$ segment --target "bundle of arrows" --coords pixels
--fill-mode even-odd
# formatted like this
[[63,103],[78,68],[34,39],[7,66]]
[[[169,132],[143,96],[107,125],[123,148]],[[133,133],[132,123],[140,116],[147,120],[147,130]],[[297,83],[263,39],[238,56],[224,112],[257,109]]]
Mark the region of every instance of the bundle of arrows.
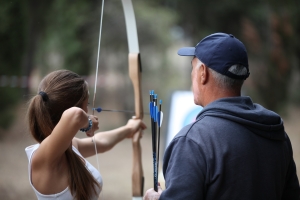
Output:
[[162,100],[159,101],[159,106],[158,103],[157,98],[157,94],[154,94],[154,90],[150,90],[149,92],[150,96],[149,111],[150,111],[151,121],[152,141],[153,162],[153,166],[154,172],[153,176],[154,178],[154,189],[157,193],[158,189],[158,177],[159,161],[160,141],[160,132],[163,119],[163,113],[161,110]]

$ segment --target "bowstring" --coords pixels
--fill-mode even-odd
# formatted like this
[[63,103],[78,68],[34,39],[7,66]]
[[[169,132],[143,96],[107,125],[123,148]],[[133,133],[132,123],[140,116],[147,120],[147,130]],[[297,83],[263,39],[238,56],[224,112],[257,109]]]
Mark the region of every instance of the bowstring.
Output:
[[[103,19],[104,5],[104,0],[102,0],[101,16],[100,19],[100,28],[99,32],[98,49],[97,58],[96,69],[95,80],[94,91],[93,104],[93,108],[95,107],[96,92],[98,79],[98,68],[99,64],[100,48],[102,32],[102,23]],[[100,173],[99,160],[98,162],[97,150],[95,137],[95,133],[92,140],[93,141],[96,155],[95,153],[97,164],[98,170]],[[93,109],[92,113],[94,116],[94,109]]]

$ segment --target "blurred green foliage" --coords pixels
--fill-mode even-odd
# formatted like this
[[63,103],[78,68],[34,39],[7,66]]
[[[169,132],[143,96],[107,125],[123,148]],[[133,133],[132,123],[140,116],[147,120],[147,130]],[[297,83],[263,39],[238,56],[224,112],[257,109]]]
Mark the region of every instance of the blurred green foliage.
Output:
[[[194,45],[203,37],[214,32],[225,32],[233,34],[244,42],[248,50],[251,74],[245,85],[245,93],[268,108],[277,111],[292,101],[296,103],[300,101],[299,79],[300,31],[299,1],[274,1],[232,0],[228,1],[180,0],[146,0],[142,1],[132,0],[135,10],[143,69],[143,90],[155,89],[158,94],[163,94],[163,101],[167,101],[172,90],[179,89],[190,89],[189,70],[181,66],[175,66],[170,60],[169,51],[176,56],[177,44]],[[50,0],[46,1],[32,0],[0,0],[0,76],[30,76],[34,74],[41,77],[50,71],[63,68],[72,70],[82,75],[94,74],[96,61],[101,7],[101,0],[86,1],[80,0]],[[107,77],[110,74],[126,77],[122,80],[118,80],[123,86],[117,85],[118,92],[112,96],[110,86],[103,86],[99,88],[101,105],[109,101],[116,102],[120,108],[133,109],[131,93],[130,81],[127,76],[127,55],[128,49],[122,5],[120,0],[105,1],[101,47],[99,73]],[[8,128],[13,118],[13,107],[21,100],[26,100],[30,92],[29,88],[0,86],[0,128]],[[188,68],[191,63],[186,63]]]
[[[18,5],[18,2],[8,2],[1,0],[0,3],[0,17],[1,21],[0,26],[0,46],[1,44],[0,53],[0,75],[7,75],[0,80],[2,80],[0,84],[4,86],[11,86],[10,80],[8,76],[16,75],[17,76],[21,75],[21,66],[22,54],[24,50],[25,45],[24,44],[24,27],[23,25],[24,19],[15,16],[21,16],[23,11],[20,5]],[[13,121],[14,107],[21,95],[21,88],[1,87],[0,85],[0,127],[5,129],[9,127]]]
[[246,94],[252,96],[257,101],[272,110],[279,111],[285,108],[286,105],[292,102],[299,103],[300,90],[296,89],[300,83],[299,77],[300,71],[300,41],[298,38],[300,34],[300,1],[289,0],[283,1],[272,0],[268,1],[256,0],[241,0],[219,1],[215,0],[207,1],[191,0],[187,1],[179,0],[157,0],[156,2],[177,12],[180,17],[178,25],[182,27],[185,32],[185,37],[192,38],[192,43],[196,44],[203,37],[214,32],[222,32],[231,33],[243,41],[247,47],[249,58],[251,75],[245,84]]

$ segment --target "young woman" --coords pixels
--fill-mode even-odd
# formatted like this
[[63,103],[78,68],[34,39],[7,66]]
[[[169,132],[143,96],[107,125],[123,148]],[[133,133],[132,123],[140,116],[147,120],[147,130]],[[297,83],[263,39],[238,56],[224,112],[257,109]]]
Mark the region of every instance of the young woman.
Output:
[[[67,70],[58,70],[47,75],[41,82],[38,89],[38,94],[31,99],[27,114],[30,132],[34,139],[39,143],[25,148],[29,161],[29,177],[30,183],[38,198],[39,199],[62,199],[66,200],[71,199],[83,200],[97,199],[102,189],[102,179],[100,173],[84,158],[95,154],[95,148],[92,138],[85,138],[81,139],[74,137],[79,130],[86,133],[89,136],[93,136],[98,127],[98,120],[96,116],[86,114],[87,110],[89,95],[88,86],[84,79],[75,73]],[[116,144],[125,138],[131,138],[140,129],[146,129],[145,124],[140,120],[134,119],[130,119],[125,126],[110,131],[96,133],[94,138],[96,143],[97,152],[104,152],[109,150]]]

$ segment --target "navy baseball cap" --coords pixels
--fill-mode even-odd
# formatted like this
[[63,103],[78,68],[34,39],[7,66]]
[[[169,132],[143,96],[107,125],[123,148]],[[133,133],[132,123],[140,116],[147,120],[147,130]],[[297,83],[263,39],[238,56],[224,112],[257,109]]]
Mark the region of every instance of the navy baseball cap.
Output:
[[[184,47],[178,50],[178,55],[183,56],[195,56],[208,67],[219,73],[227,76],[234,79],[242,79],[244,80],[249,77],[250,73],[249,74],[248,58],[246,49],[243,43],[231,34],[221,33],[215,33],[208,36],[203,39],[194,47]],[[237,75],[230,72],[229,69],[233,65],[241,65],[247,68],[247,74],[243,75]]]

